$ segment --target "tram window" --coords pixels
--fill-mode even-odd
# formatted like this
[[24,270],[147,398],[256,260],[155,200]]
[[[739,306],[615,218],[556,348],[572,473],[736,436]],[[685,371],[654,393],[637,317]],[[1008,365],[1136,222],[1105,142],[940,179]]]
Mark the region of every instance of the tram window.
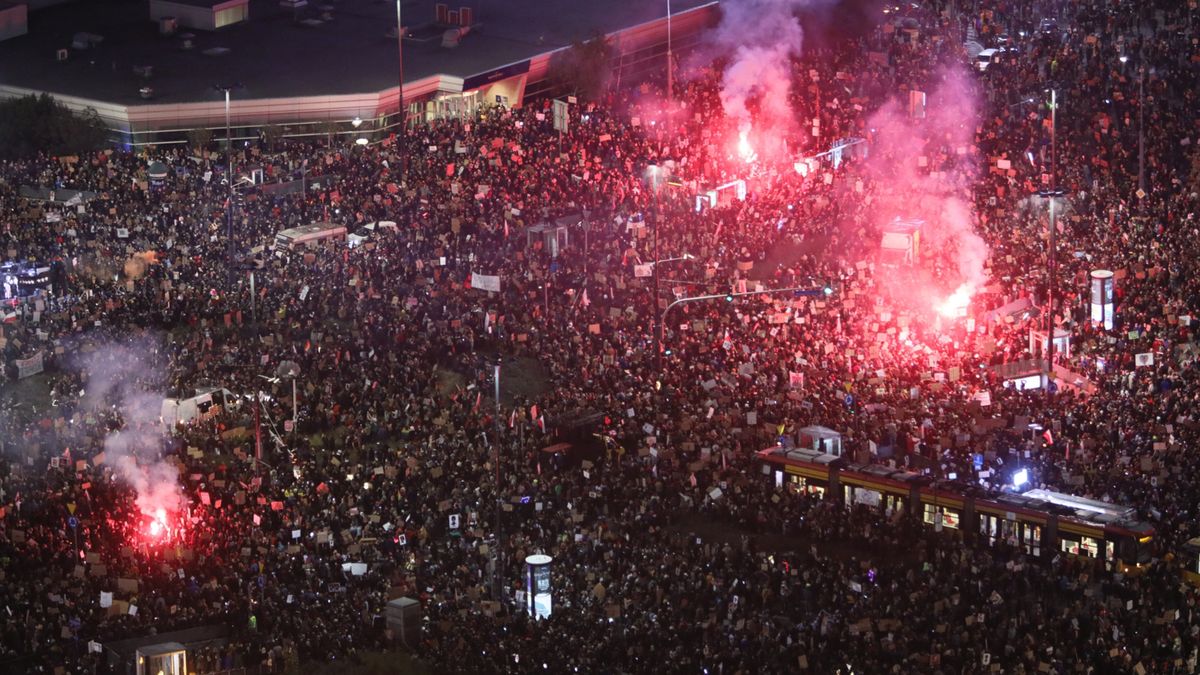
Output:
[[980,524],[980,532],[982,534],[990,539],[994,539],[996,537],[997,525],[997,518],[994,516],[981,513],[979,522]]
[[1078,541],[1066,539],[1062,539],[1062,546],[1064,551],[1073,555],[1078,555],[1088,557],[1098,557],[1100,553],[1099,544],[1095,538],[1084,536]]
[[943,520],[943,524],[945,527],[957,529],[960,525],[960,521],[959,514],[949,509],[942,509]]
[[1025,524],[1023,533],[1025,549],[1027,553],[1037,556],[1040,556],[1040,543],[1041,529],[1039,525]]
[[937,521],[937,514],[941,512],[941,524],[945,527],[956,529],[960,527],[960,519],[959,514],[947,509],[940,507],[936,507],[932,504],[925,504],[924,513],[924,522],[928,524],[935,524]]
[[1018,542],[1018,531],[1019,525],[1016,521],[1004,520],[1001,523],[1001,530],[1005,541],[1012,545],[1016,545]]

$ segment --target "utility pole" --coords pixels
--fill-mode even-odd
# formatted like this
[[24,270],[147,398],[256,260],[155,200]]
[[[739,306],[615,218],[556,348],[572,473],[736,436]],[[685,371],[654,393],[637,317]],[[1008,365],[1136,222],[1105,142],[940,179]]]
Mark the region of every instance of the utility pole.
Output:
[[1145,147],[1144,124],[1144,112],[1145,108],[1144,85],[1145,66],[1143,61],[1139,66],[1139,93],[1138,98],[1139,102],[1138,115],[1138,181],[1139,191],[1143,196],[1139,196],[1139,207],[1145,200],[1146,189],[1145,178]]
[[226,206],[227,246],[227,261],[228,269],[230,276],[236,274],[234,262],[235,258],[233,211],[235,188],[235,181],[233,173],[232,141],[231,126],[231,91],[242,86],[238,83],[218,84],[213,88],[224,93],[225,128],[226,136],[227,202]]
[[404,136],[406,132],[406,113],[403,96],[404,69],[403,50],[403,37],[404,33],[402,21],[402,0],[396,0],[397,31],[398,53],[398,117],[400,129],[399,135]]
[[227,237],[228,261],[232,268],[235,249],[234,239],[233,212],[234,182],[233,171],[230,105],[230,88],[225,86],[224,90],[226,134],[227,183],[228,189],[226,214],[227,222]]
[[655,339],[655,348],[656,370],[661,372],[662,364],[662,346],[663,326],[658,312],[659,292],[659,283],[658,262],[659,258],[658,237],[661,220],[659,205],[658,184],[658,176],[660,169],[657,165],[650,165],[652,183],[653,199],[653,227],[652,254],[654,261],[652,270],[653,284],[652,304],[654,315],[656,320],[654,329]]
[[[666,0],[667,19],[666,17],[667,35],[667,101],[672,107],[673,113],[673,67],[672,44],[672,22],[671,5],[670,0]],[[668,131],[671,130],[671,123],[674,115],[668,114]]]
[[1048,312],[1047,383],[1047,394],[1049,394],[1054,381],[1055,325],[1056,250],[1057,244],[1056,201],[1065,193],[1057,188],[1056,133],[1057,93],[1055,88],[1051,88],[1051,163],[1050,190],[1044,192],[1043,196],[1049,200],[1049,221],[1047,279]]
[[496,494],[495,515],[495,550],[493,560],[493,599],[498,602],[502,600],[501,587],[503,582],[502,565],[502,540],[501,536],[502,522],[501,518],[502,504],[501,471],[500,465],[501,455],[501,428],[500,386],[501,364],[498,356],[494,369],[494,387],[496,426],[495,483]]

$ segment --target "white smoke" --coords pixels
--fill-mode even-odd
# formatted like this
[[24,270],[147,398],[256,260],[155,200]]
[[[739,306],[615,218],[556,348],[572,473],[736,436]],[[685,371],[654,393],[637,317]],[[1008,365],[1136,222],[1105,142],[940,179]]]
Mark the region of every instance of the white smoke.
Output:
[[792,78],[791,58],[800,56],[804,34],[797,14],[801,9],[818,4],[812,0],[732,0],[721,4],[722,16],[713,41],[721,55],[729,55],[729,62],[722,75],[720,97],[725,114],[733,120],[740,131],[747,131],[753,122],[749,102],[757,99],[760,123],[771,128],[787,130],[794,124],[790,97]]
[[155,358],[159,353],[158,343],[152,338],[134,337],[121,344],[106,344],[80,359],[79,364],[87,379],[84,406],[99,414],[111,416],[116,427],[104,440],[105,464],[112,467],[115,478],[135,490],[137,507],[144,515],[153,516],[158,508],[177,513],[186,505],[176,466],[164,458],[167,436],[160,422],[161,407],[165,389],[165,367]]
[[911,120],[906,100],[892,99],[871,116],[867,125],[872,134],[871,154],[863,169],[875,180],[876,192],[868,217],[880,224],[897,217],[923,219],[922,249],[953,267],[964,293],[970,297],[987,282],[986,266],[990,249],[977,231],[972,190],[980,171],[980,159],[973,149],[978,116],[976,108],[977,93],[961,67],[941,70],[939,81],[927,97],[926,118]]

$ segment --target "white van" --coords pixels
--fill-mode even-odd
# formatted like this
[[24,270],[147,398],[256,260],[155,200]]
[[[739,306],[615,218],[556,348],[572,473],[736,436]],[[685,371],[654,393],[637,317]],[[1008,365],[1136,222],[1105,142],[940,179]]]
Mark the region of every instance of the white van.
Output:
[[976,66],[980,72],[985,72],[989,66],[998,61],[1000,56],[1010,50],[1004,47],[992,48],[981,50],[975,58]]
[[364,225],[354,232],[348,235],[347,240],[349,248],[355,248],[370,240],[375,239],[379,233],[386,231],[393,232],[397,231],[397,222],[387,220],[368,223]]
[[347,234],[346,228],[332,223],[313,223],[313,224],[287,229],[276,234],[275,245],[276,252],[295,250],[302,246],[315,247],[318,242],[334,239],[345,239]]
[[188,424],[208,419],[227,407],[236,407],[237,399],[235,395],[227,389],[216,387],[203,387],[195,390],[195,395],[189,398],[173,399],[164,399],[161,406],[160,415],[164,428],[169,430],[180,424]]

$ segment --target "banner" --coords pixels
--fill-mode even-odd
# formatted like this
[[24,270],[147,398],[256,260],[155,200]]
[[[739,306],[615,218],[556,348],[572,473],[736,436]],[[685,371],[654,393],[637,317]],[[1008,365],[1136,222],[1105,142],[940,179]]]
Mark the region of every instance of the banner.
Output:
[[642,278],[651,277],[653,272],[653,264],[634,264],[634,274],[635,278]]
[[18,379],[22,379],[43,372],[44,367],[43,358],[43,353],[39,351],[37,354],[27,359],[16,360],[16,365],[18,369]]
[[497,275],[485,275],[472,272],[471,279],[471,288],[493,292],[500,292],[500,277]]
[[[1153,366],[1155,362],[1153,352],[1148,352],[1146,353],[1140,353],[1135,355],[1135,365],[1138,367],[1149,366]],[[17,364],[20,364],[19,360]]]

